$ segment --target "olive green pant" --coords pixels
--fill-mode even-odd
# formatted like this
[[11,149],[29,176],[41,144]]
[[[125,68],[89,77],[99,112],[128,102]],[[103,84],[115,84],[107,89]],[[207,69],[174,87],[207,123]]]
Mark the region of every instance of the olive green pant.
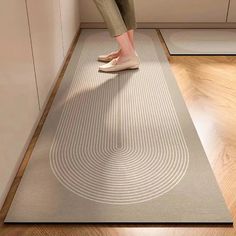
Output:
[[109,32],[112,37],[120,35],[126,32],[131,29],[135,29],[137,28],[135,16],[134,0],[93,0],[102,16],[105,22]]

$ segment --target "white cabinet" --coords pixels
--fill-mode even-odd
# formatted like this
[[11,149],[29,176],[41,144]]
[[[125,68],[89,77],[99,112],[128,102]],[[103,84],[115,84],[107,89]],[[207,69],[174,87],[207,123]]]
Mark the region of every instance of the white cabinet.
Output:
[[33,52],[35,64],[36,75],[39,91],[40,108],[44,107],[51,89],[57,77],[69,48],[75,35],[78,30],[80,21],[79,18],[79,0],[27,0],[27,3],[32,41]]
[[61,16],[62,29],[63,41],[64,56],[66,56],[66,54],[68,51],[75,36],[78,31],[79,25],[80,25],[79,10],[79,1],[77,0],[60,0]]
[[142,22],[148,21],[149,22],[156,22],[154,21],[161,22],[225,22],[227,13],[228,0],[150,0],[146,1],[140,0],[136,0],[136,5],[138,12],[138,20]]
[[[228,0],[145,0],[134,0],[137,19],[138,22],[225,22],[227,14]],[[81,22],[92,22],[103,21],[93,1],[94,0],[80,0],[80,8]]]
[[236,0],[230,0],[230,3],[228,17],[228,22],[236,22]]
[[25,0],[0,0],[0,27],[1,31],[0,38],[0,209],[3,202],[18,169],[29,140],[28,140],[39,114],[39,108],[32,56]]
[[0,27],[1,31],[0,36],[0,209],[4,201],[7,193],[16,174],[25,152],[41,114],[46,101],[63,65],[66,55],[74,37],[79,27],[79,0],[0,0]]
[[34,59],[35,63],[36,77],[38,85],[40,106],[42,108],[47,100],[49,93],[61,67],[64,59],[63,52],[62,36],[61,23],[60,0],[27,0],[28,14],[29,14],[30,30],[32,39],[32,43]]

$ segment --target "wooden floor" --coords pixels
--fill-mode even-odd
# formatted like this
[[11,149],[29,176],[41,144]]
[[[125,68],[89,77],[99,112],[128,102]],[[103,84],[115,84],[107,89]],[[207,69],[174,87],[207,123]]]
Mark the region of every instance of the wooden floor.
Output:
[[[170,56],[158,31],[158,35],[161,40],[167,56],[192,118],[217,180],[226,202],[236,223],[236,56]],[[100,236],[104,235],[121,236],[199,236],[229,236],[236,235],[234,227],[212,226],[199,226],[187,225],[183,226],[169,225],[90,225],[69,224],[65,225],[49,224],[45,225],[41,224],[21,224],[4,225],[3,221],[14,195],[39,134],[61,80],[66,67],[66,64],[57,83],[42,118],[26,153],[25,157],[10,190],[0,215],[0,236],[5,236],[38,235],[42,236],[49,235],[63,235]],[[66,63],[67,64],[76,42],[78,36],[77,35]]]

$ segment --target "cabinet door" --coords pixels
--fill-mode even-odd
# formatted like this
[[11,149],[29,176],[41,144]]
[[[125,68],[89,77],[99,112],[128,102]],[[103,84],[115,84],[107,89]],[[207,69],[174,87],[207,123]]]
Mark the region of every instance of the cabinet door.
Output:
[[28,24],[25,0],[0,0],[0,27],[1,31],[0,38],[0,119],[0,208],[14,178],[28,143],[28,140],[39,114],[39,106],[34,71]]
[[[146,0],[148,1],[140,0],[135,0],[135,8],[138,22],[225,22],[227,13],[228,0]],[[91,22],[102,21],[102,18],[97,10],[95,5],[92,0],[80,0],[80,6],[81,22]]]
[[230,3],[228,17],[228,22],[236,22],[236,0],[230,0]]
[[147,21],[170,22],[225,22],[227,13],[228,0],[150,0],[148,1],[136,0],[136,5],[138,9],[139,21],[143,22]]
[[49,92],[57,76],[61,66],[63,62],[63,54],[62,33],[61,29],[60,6],[60,0],[27,0],[28,13],[29,15],[30,29],[32,40],[33,53],[35,62],[36,75],[39,91],[39,97],[41,109],[43,107],[49,94]]
[[66,55],[71,45],[73,39],[79,28],[80,23],[79,12],[79,1],[77,0],[60,0],[61,14],[62,28],[63,38],[63,42],[64,56]]

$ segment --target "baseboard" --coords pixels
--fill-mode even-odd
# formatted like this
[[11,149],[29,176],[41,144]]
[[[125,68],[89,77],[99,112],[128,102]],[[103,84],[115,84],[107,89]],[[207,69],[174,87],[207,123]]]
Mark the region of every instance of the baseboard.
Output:
[[[137,25],[138,28],[236,28],[236,22],[234,23],[223,23],[219,22],[209,23],[208,22],[204,23],[199,23],[191,22],[193,23],[178,22],[180,23],[172,22],[138,22]],[[106,28],[106,26],[104,22],[81,22],[81,28]]]

